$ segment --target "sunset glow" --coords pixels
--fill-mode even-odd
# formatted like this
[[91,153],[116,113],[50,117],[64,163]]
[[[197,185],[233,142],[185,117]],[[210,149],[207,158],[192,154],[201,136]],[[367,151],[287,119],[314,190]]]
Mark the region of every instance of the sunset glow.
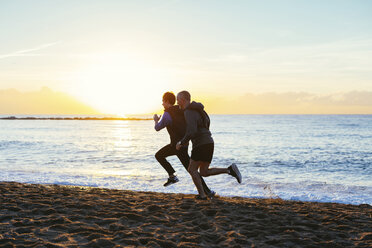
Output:
[[143,113],[149,113],[157,109],[160,102],[162,93],[169,88],[171,88],[171,84],[165,75],[155,67],[141,61],[137,61],[132,58],[118,54],[97,54],[92,56],[92,60],[89,65],[83,67],[79,70],[72,74],[70,78],[72,87],[71,92],[79,99],[85,103],[90,105],[103,113],[119,115]]
[[[153,113],[161,110],[161,97],[164,92],[186,90],[191,92],[193,99],[201,99],[212,113],[224,114],[281,113],[372,114],[372,62],[371,1],[352,1],[242,1],[231,2],[202,1],[122,1],[116,0],[98,1],[37,1],[5,1],[1,3],[0,14],[0,75],[1,113],[74,113],[89,114],[93,112],[118,115],[141,114]],[[50,88],[50,92],[60,93],[74,98],[77,104],[63,112],[54,108],[50,101],[35,105],[31,94],[38,100],[37,93],[44,87]],[[20,94],[9,94],[12,89]],[[97,111],[85,110],[89,106]],[[53,99],[51,95],[44,99]]]

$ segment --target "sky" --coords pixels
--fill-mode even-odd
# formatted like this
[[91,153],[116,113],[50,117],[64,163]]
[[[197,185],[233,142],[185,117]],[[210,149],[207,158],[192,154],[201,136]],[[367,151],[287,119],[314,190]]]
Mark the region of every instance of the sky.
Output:
[[[161,97],[164,92],[188,90],[194,100],[202,101],[209,112],[223,114],[275,113],[280,114],[328,114],[372,114],[372,1],[314,0],[219,1],[167,0],[148,1],[102,0],[56,0],[52,1],[2,0],[0,4],[0,77],[0,114],[46,114],[50,113],[83,114],[93,113],[91,107],[98,113],[123,115],[151,113],[161,110]],[[76,105],[66,104],[65,110],[40,107],[44,104],[32,104],[35,98],[52,100],[55,93],[74,99]],[[50,98],[44,97],[49,92]]]

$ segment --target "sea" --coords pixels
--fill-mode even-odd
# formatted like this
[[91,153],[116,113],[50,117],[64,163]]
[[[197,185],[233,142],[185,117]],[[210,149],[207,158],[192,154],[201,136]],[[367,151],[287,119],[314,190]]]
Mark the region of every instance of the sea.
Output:
[[[234,163],[238,166],[243,177],[242,184],[237,183],[236,179],[226,174],[204,178],[209,187],[221,196],[233,196],[255,198],[278,198],[286,200],[292,200],[372,205],[372,115],[211,115],[211,130],[215,143],[215,151],[211,167],[225,168]],[[156,160],[154,154],[165,145],[169,143],[169,137],[165,129],[155,132],[153,120],[0,120],[0,181],[14,181],[24,183],[53,184],[84,186],[140,191],[198,194],[191,178],[176,156],[169,157],[169,161],[173,166],[180,181],[168,187],[163,186],[169,176]]]

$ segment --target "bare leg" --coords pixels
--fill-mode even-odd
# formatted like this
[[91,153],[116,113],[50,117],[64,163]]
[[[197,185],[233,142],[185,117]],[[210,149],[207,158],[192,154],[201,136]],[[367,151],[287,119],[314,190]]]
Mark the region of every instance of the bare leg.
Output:
[[198,171],[199,165],[200,162],[190,159],[190,164],[188,170],[198,191],[199,195],[203,198],[207,196],[206,195],[203,188],[200,175]]
[[206,177],[214,175],[225,174],[229,174],[229,169],[225,168],[209,168],[210,163],[204,162],[200,162],[200,175],[204,177]]

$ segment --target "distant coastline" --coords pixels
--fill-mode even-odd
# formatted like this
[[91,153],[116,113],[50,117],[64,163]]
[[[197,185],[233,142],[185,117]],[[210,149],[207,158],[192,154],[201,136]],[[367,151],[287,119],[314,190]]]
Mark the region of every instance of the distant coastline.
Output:
[[153,119],[149,118],[132,118],[112,117],[21,117],[10,116],[6,117],[1,117],[0,120],[105,120],[113,120],[132,121],[151,120]]

